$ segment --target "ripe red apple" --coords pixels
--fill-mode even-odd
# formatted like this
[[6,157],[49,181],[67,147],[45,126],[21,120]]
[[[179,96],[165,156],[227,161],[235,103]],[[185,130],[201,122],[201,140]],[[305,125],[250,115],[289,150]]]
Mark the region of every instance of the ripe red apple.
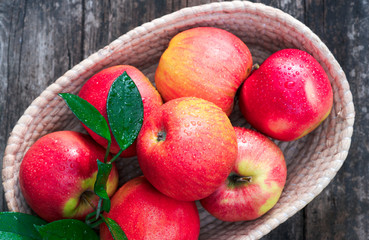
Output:
[[[179,240],[193,240],[198,239],[200,228],[200,221],[198,211],[195,202],[189,202],[179,201],[162,194],[158,191],[147,181],[145,177],[141,176],[133,179],[128,182],[119,189],[113,197],[111,201],[111,210],[106,216],[116,221],[124,231],[128,239],[133,240],[149,239],[152,240],[170,240],[174,239]],[[103,240],[113,239],[106,225],[101,223],[100,228],[100,238]]]
[[[94,187],[97,171],[97,159],[104,161],[105,149],[98,145],[89,135],[71,131],[58,131],[46,135],[37,140],[29,149],[26,153],[20,166],[19,176],[20,186],[21,190],[26,201],[35,213],[47,221],[53,221],[66,218],[84,219],[86,215],[94,211],[93,206],[97,207],[98,201],[98,196],[94,194]],[[107,183],[107,192],[110,197],[116,191],[118,184],[118,173],[114,164]]]
[[271,137],[279,140],[288,141],[294,140],[302,137],[314,130],[329,114],[331,110],[333,102],[333,94],[331,85],[326,73],[320,64],[310,55],[302,50],[294,49],[284,49],[273,54],[264,61],[258,69],[254,71],[251,75],[245,82],[241,89],[239,102],[242,113],[248,122],[256,129]]
[[250,74],[252,66],[252,59],[251,54],[247,46],[238,37],[231,33],[222,29],[211,27],[197,27],[182,32],[173,37],[170,42],[168,47],[162,55],[155,75],[155,82],[158,90],[165,101],[181,97],[198,97],[212,102],[221,108],[228,116],[233,111],[234,99],[237,90],[245,79]]
[[165,194],[176,199],[186,201],[194,201],[205,197],[209,195],[226,179],[232,168],[237,156],[237,141],[234,129],[225,113],[218,107],[214,104],[208,101],[198,98],[185,97],[172,100],[167,102],[153,112],[144,122],[138,137],[137,148],[137,153],[138,161],[143,173],[150,183],[160,191]]
[[268,138],[260,133],[249,129],[239,127],[235,127],[238,144],[238,156],[232,172],[220,187],[216,191],[206,198],[200,200],[203,207],[210,213],[217,218],[224,221],[239,221],[252,220],[261,216],[271,209],[278,201],[284,187],[286,179],[287,171],[285,160],[282,152],[278,146]]
[[[148,117],[152,111],[158,107],[163,103],[160,95],[145,75],[135,67],[127,65],[119,65],[110,67],[103,70],[91,77],[82,87],[79,93],[79,97],[83,98],[95,107],[105,118],[108,121],[106,109],[106,104],[109,91],[111,86],[115,79],[121,75],[126,71],[136,85],[141,95],[144,109],[144,119]],[[106,148],[108,144],[107,140],[99,136],[84,125],[83,125],[87,131],[98,143]],[[132,145],[122,152],[121,157],[131,157],[136,155],[136,141]],[[110,153],[116,154],[119,152],[120,148],[113,136]]]

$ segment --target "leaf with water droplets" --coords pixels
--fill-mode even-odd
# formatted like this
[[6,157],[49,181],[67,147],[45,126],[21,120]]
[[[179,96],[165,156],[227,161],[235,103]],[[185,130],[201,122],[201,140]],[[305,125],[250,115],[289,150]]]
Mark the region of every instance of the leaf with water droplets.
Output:
[[109,129],[108,124],[105,119],[95,107],[91,104],[85,100],[76,95],[68,93],[60,93],[59,96],[61,96],[67,104],[68,106],[78,119],[90,129],[94,132],[107,140],[111,143],[111,138]]
[[122,229],[113,219],[102,216],[102,218],[107,226],[111,234],[114,239],[115,240],[128,240],[127,236],[125,234]]
[[81,221],[73,219],[65,219],[61,220],[58,220],[42,226],[35,226],[38,231],[42,237],[42,239],[52,239],[57,240],[68,239],[72,240],[87,239],[94,240],[94,239],[98,240],[99,238],[97,235],[88,225]]
[[136,139],[141,128],[143,120],[143,105],[140,93],[137,87],[128,74],[125,72],[114,81],[110,89],[107,100],[107,113],[111,130],[121,150],[124,150],[130,146]]
[[40,218],[32,215],[16,212],[0,212],[0,239],[40,239],[41,237],[34,226],[35,225],[44,225],[48,223]]

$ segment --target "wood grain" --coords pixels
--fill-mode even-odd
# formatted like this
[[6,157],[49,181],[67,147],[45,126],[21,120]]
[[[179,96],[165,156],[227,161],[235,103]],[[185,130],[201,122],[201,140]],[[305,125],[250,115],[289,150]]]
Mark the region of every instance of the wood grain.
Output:
[[[81,46],[82,20],[81,16],[82,4],[74,1],[15,1],[11,3],[7,1],[1,1],[0,9],[1,59],[0,65],[1,73],[0,103],[1,109],[0,120],[1,132],[0,139],[1,143],[0,147],[2,160],[8,136],[16,122],[30,103],[50,84],[70,68],[82,60],[81,52]],[[1,203],[2,209],[5,209],[5,205],[1,197]]]
[[[9,134],[19,118],[27,107],[46,87],[74,65],[128,31],[144,23],[187,6],[193,6],[216,1],[208,0],[119,0],[115,1],[103,0],[60,0],[48,1],[20,0],[12,1],[0,0],[0,156],[1,162]],[[353,95],[357,113],[352,144],[348,157],[338,174],[325,190],[306,207],[262,239],[369,239],[369,188],[368,184],[369,170],[367,160],[369,156],[369,143],[368,139],[369,127],[368,99],[369,93],[369,51],[368,47],[369,31],[369,4],[363,0],[352,1],[336,0],[263,0],[257,1],[280,9],[290,14],[310,27],[330,49],[346,73]],[[0,197],[0,211],[6,211],[4,197]],[[2,185],[0,187],[1,196],[3,194]]]

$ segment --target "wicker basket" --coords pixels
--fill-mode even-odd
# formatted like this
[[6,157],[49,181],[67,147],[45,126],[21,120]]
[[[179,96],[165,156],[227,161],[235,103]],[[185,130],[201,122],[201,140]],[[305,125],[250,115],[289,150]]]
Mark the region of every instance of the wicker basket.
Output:
[[[50,132],[63,129],[82,130],[75,116],[71,113],[57,93],[64,92],[77,93],[84,82],[91,76],[106,67],[118,64],[128,64],[136,66],[153,81],[154,74],[159,58],[173,36],[180,31],[197,26],[214,26],[230,31],[242,39],[250,48],[255,63],[260,63],[273,52],[285,48],[297,48],[307,51],[319,61],[329,76],[334,91],[334,104],[330,116],[314,131],[300,140],[291,142],[277,142],[284,152],[286,158],[288,170],[287,182],[283,193],[277,205],[264,216],[254,221],[231,223],[219,221],[212,217],[199,206],[201,225],[200,239],[259,239],[305,206],[326,187],[335,175],[345,160],[350,146],[355,114],[352,96],[344,73],[330,51],[312,31],[300,22],[289,15],[277,9],[260,4],[245,2],[221,2],[186,8],[147,23],[130,31],[83,61],[67,72],[46,89],[27,109],[14,128],[8,141],[3,161],[3,184],[8,208],[12,211],[31,212],[20,191],[18,179],[19,166],[26,151],[38,138]],[[121,159],[118,164],[121,172],[120,184],[142,173],[135,158]],[[241,115],[236,102],[234,111],[230,117],[234,125],[248,126]]]

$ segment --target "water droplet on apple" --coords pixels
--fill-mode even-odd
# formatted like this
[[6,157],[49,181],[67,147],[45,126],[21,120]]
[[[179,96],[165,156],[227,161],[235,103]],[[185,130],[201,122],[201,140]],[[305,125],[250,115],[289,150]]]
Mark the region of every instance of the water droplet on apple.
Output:
[[295,82],[291,81],[287,81],[286,83],[285,81],[285,87],[290,89],[294,87],[295,86]]
[[186,129],[185,128],[184,133],[188,136],[192,135],[191,134],[191,132]]

